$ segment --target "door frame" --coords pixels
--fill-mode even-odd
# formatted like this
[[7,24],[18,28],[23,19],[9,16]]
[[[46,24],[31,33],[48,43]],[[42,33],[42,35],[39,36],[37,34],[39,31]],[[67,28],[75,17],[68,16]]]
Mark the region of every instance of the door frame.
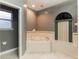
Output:
[[4,1],[1,0],[0,3],[1,4],[15,8],[19,9],[19,20],[18,24],[19,28],[19,38],[18,41],[19,39],[18,43],[19,47],[18,53],[19,51],[19,59],[22,59],[22,7],[16,5],[8,2]]
[[67,41],[72,42],[72,19],[68,19],[66,20],[55,20],[55,40],[58,40],[58,22],[62,22],[67,21],[69,22],[69,32],[68,30],[69,34],[68,33],[69,36],[69,40]]

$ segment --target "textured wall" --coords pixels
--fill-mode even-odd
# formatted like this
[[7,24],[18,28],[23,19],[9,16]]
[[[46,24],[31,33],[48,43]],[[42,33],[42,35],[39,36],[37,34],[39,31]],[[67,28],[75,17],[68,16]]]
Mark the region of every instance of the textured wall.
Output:
[[[48,31],[54,31],[55,27],[54,25],[56,16],[60,13],[63,12],[68,12],[72,15],[73,19],[72,18],[73,22],[73,31],[76,32],[77,32],[77,26],[74,26],[74,23],[77,22],[77,2],[75,0],[75,2],[64,4],[63,4],[56,6],[48,8],[39,12],[38,17],[38,23],[37,21],[38,26],[38,30],[39,30],[43,31],[41,30]],[[45,11],[48,11],[49,20],[47,16],[47,15],[44,14]]]
[[42,14],[38,16],[37,21],[37,30],[42,31],[49,31],[53,30],[53,26],[52,26],[54,21],[52,20],[52,16],[48,14]]
[[27,22],[27,26],[26,26],[28,31],[30,31],[36,28],[36,13],[32,10],[28,8],[26,14],[27,12],[27,20],[26,18]]

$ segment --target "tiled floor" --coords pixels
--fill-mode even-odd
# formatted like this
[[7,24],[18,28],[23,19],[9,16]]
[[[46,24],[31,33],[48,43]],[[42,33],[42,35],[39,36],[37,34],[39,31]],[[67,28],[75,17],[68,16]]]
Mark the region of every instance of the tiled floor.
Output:
[[[72,57],[59,53],[25,53],[25,55],[21,58],[24,59],[76,59],[74,58],[70,58]],[[0,59],[19,59],[17,55],[14,53],[10,53],[8,54],[7,54],[0,56]]]
[[23,59],[75,59],[70,57],[70,56],[63,55],[65,54],[55,53],[51,53],[43,54],[39,53],[41,54],[35,54],[37,53],[34,54],[30,53],[32,54],[28,53],[29,54],[26,53],[23,57]]
[[17,51],[9,53],[8,53],[0,56],[0,59],[19,59],[18,56]]

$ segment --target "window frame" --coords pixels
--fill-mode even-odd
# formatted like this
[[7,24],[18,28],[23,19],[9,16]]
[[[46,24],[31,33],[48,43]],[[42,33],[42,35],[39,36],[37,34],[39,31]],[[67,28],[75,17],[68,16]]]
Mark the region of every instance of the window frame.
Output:
[[2,11],[6,12],[11,13],[11,19],[8,19],[0,18],[0,20],[10,21],[11,23],[11,28],[0,28],[0,30],[13,30],[12,22],[13,20],[12,14],[13,16],[12,11],[6,10],[1,8],[0,11]]

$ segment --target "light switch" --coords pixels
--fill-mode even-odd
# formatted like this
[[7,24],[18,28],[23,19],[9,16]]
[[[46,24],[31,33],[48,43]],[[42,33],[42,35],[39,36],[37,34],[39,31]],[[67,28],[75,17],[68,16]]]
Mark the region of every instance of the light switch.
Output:
[[77,24],[79,23],[75,23],[75,26],[79,25]]
[[5,41],[1,43],[4,45],[6,45],[8,43]]

